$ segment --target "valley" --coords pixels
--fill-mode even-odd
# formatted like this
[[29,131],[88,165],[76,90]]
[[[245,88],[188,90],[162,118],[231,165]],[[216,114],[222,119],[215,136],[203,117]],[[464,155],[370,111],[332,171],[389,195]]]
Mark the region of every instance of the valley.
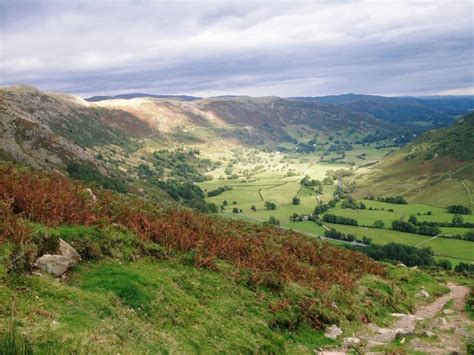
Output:
[[[396,125],[369,113],[307,99],[231,97],[208,98],[186,97],[161,97],[95,98],[90,102],[74,96],[42,92],[32,87],[1,88],[0,177],[0,300],[5,306],[0,312],[5,327],[0,327],[0,349],[13,343],[39,352],[80,350],[110,353],[118,346],[126,352],[238,352],[289,353],[314,353],[315,349],[348,349],[347,340],[364,324],[390,328],[401,311],[407,318],[414,309],[449,295],[448,282],[472,286],[474,256],[472,201],[469,194],[474,182],[470,172],[474,159],[472,151],[443,138],[447,135],[465,134],[463,141],[470,147],[473,114],[457,119],[451,126],[424,134],[420,127],[443,126],[444,120],[421,125],[411,121]],[[82,260],[57,277],[37,267],[39,257],[58,252],[58,246],[65,242],[75,249]],[[378,346],[383,349],[404,348],[397,338]],[[338,325],[343,336],[327,337],[327,330]],[[462,330],[473,327],[463,320]],[[467,340],[460,335],[456,346]]]

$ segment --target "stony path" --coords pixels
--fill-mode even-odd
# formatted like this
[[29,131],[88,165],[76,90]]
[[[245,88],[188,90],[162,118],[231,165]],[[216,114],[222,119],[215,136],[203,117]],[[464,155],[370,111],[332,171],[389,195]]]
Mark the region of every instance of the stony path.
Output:
[[[468,287],[448,284],[450,291],[429,304],[421,307],[413,314],[391,314],[398,319],[390,328],[381,328],[374,324],[370,324],[356,336],[343,339],[345,346],[343,350],[348,350],[352,348],[357,348],[369,354],[376,347],[383,347],[398,338],[405,343],[405,337],[411,336],[405,346],[408,350],[432,354],[447,354],[451,353],[466,354],[465,341],[474,328],[474,322],[468,320],[464,310],[465,300],[470,291]],[[442,310],[451,299],[453,303],[453,308]],[[345,354],[341,352],[322,352],[319,354]]]

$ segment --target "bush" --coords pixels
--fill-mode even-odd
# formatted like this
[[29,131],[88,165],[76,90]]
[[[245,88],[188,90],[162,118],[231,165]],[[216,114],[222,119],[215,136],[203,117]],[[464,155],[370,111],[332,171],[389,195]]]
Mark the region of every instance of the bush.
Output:
[[277,208],[276,204],[272,202],[266,201],[264,205],[265,209],[268,210],[275,210]]
[[449,260],[445,259],[442,259],[438,261],[437,264],[438,267],[443,269],[446,270],[451,270],[452,268],[452,264]]
[[268,221],[264,222],[265,225],[269,225],[278,226],[280,225],[280,221],[277,219],[272,215],[273,216],[270,216]]
[[232,211],[234,213],[239,213],[239,209],[236,207],[234,207]]
[[474,274],[474,264],[472,263],[466,263],[462,262],[458,264],[454,269],[456,272],[463,273]]
[[295,205],[299,205],[300,203],[301,202],[299,197],[295,196],[294,198],[293,196],[292,204]]
[[375,222],[374,220],[373,226],[376,228],[384,228],[385,224],[382,220],[376,220]]
[[459,227],[463,225],[464,224],[464,220],[462,216],[459,214],[455,214],[452,219],[452,223],[453,227]]

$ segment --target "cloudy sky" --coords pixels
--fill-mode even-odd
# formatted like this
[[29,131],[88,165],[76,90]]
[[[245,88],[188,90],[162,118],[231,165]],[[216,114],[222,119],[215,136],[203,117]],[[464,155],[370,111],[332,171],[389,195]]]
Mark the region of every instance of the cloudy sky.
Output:
[[471,0],[421,1],[330,0],[324,1],[256,1],[188,2],[137,0],[83,0],[0,0],[0,85],[29,84],[44,89],[84,95],[142,92],[161,94],[190,94],[204,96],[231,94],[295,96],[302,95],[309,96],[352,92],[391,95],[474,94],[474,7]]

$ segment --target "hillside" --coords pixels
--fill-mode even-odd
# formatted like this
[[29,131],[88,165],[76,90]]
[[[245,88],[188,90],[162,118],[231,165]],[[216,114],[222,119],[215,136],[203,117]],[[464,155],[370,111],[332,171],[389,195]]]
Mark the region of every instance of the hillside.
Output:
[[[168,198],[184,202],[205,211],[209,209],[203,201],[202,193],[192,184],[206,179],[205,174],[223,162],[213,156],[213,151],[228,152],[237,148],[278,149],[295,152],[301,147],[313,149],[316,137],[321,150],[337,151],[356,141],[361,141],[377,132],[385,132],[395,137],[400,134],[390,126],[369,116],[315,103],[300,103],[279,98],[223,97],[207,99],[159,98],[137,96],[129,99],[119,98],[91,102],[69,95],[43,92],[28,85],[0,89],[0,157],[43,169],[57,171],[83,181],[122,192],[128,192],[157,199]],[[334,135],[345,138],[333,143]],[[200,155],[200,151],[212,153]]]
[[[0,276],[0,300],[5,307],[0,308],[0,346],[11,351],[23,347],[38,352],[89,352],[110,353],[118,348],[125,352],[286,352],[313,353],[316,348],[341,344],[322,335],[328,325],[337,324],[350,336],[352,328],[368,321],[387,325],[393,318],[390,312],[409,312],[424,301],[414,296],[422,289],[429,291],[428,301],[448,290],[424,272],[384,266],[358,253],[341,249],[294,232],[202,215],[182,208],[171,208],[98,190],[86,193],[85,187],[55,174],[47,174],[7,164],[0,167]],[[82,260],[58,280],[43,272],[31,271],[36,258],[46,253],[57,254],[60,238],[76,248]]]
[[358,185],[356,196],[381,195],[402,195],[416,202],[423,202],[439,206],[446,206],[452,204],[463,204],[467,206],[474,206],[474,114],[470,114],[461,118],[449,128],[430,131],[400,150],[389,155],[380,162],[369,169],[361,170],[355,179]]
[[470,96],[446,96],[424,97],[386,97],[369,95],[347,94],[345,95],[337,95],[318,97],[303,97],[294,99],[307,102],[316,102],[333,105],[355,112],[367,114],[379,119],[389,122],[411,124],[415,126],[441,127],[450,125],[455,117],[461,115],[465,114],[470,110],[474,109],[474,97]]

